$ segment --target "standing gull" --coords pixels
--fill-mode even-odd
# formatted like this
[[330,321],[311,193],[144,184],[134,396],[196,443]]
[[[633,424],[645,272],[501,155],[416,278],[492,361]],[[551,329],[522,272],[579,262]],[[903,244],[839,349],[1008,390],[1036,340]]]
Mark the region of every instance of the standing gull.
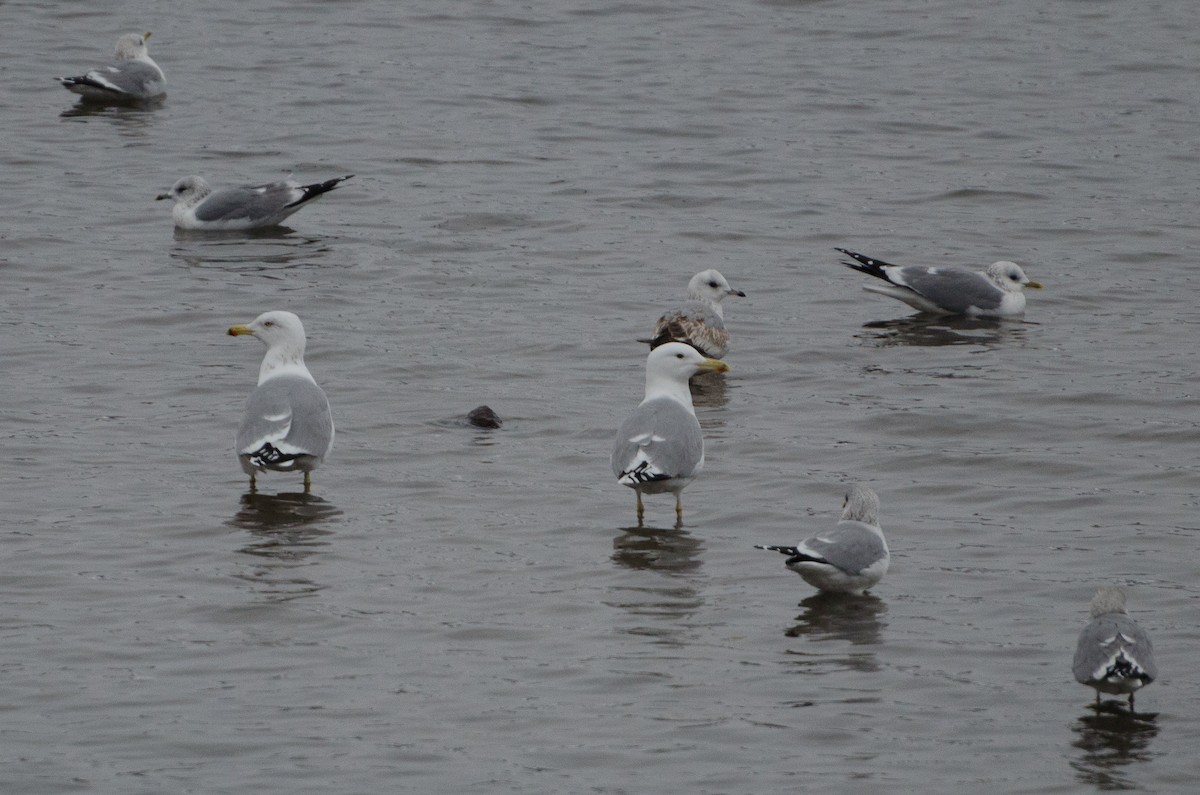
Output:
[[255,186],[241,186],[213,191],[203,178],[194,175],[179,179],[168,192],[157,195],[156,200],[175,199],[172,216],[177,227],[190,230],[236,231],[275,226],[307,204],[354,176],[349,175],[303,186],[291,179]]
[[109,65],[90,70],[84,75],[73,77],[57,78],[65,88],[90,100],[113,102],[134,102],[150,100],[165,96],[166,90],[165,77],[161,69],[149,55],[146,43],[151,34],[129,33],[122,35],[117,42],[114,62]]
[[641,495],[668,492],[675,493],[677,519],[682,517],[681,491],[703,469],[704,453],[702,432],[693,407],[687,379],[699,372],[726,372],[729,368],[724,362],[702,356],[692,346],[671,341],[652,350],[647,358],[645,396],[643,401],[619,428],[611,457],[611,465],[618,482],[635,490],[637,497],[637,516],[640,525],[645,514]]
[[271,311],[262,314],[249,324],[231,326],[227,331],[230,336],[253,335],[269,346],[261,364],[257,387],[250,398],[236,438],[236,449],[241,466],[250,477],[251,490],[255,488],[257,471],[304,472],[304,492],[311,490],[310,474],[330,452],[333,446],[334,432],[329,403],[325,394],[312,377],[304,362],[306,339],[302,323],[294,313],[283,311]]
[[823,591],[847,593],[865,591],[878,582],[889,569],[890,553],[878,521],[879,500],[876,494],[865,485],[855,484],[844,499],[841,518],[833,530],[806,539],[795,546],[778,546],[756,545],[756,548],[780,552],[789,556],[784,565],[798,574],[809,584]]
[[844,249],[836,249],[856,262],[842,262],[846,266],[883,280],[886,284],[864,284],[862,289],[895,298],[923,312],[942,315],[964,315],[976,317],[1008,317],[1022,315],[1027,301],[1022,288],[1041,288],[1042,284],[1030,280],[1017,264],[1009,261],[997,261],[981,271],[921,266],[897,266]]
[[688,285],[688,301],[664,312],[656,323],[652,338],[648,341],[652,349],[668,342],[684,342],[691,345],[707,357],[720,358],[726,354],[729,344],[729,334],[724,325],[721,301],[728,296],[746,297],[743,291],[733,289],[722,274],[714,269],[708,269],[693,276]]
[[1077,681],[1095,689],[1098,705],[1101,693],[1116,694],[1128,694],[1130,710],[1134,709],[1134,692],[1157,678],[1157,668],[1150,639],[1125,610],[1126,595],[1119,587],[1106,586],[1099,589],[1092,600],[1090,607],[1091,621],[1080,634],[1073,662],[1073,672]]

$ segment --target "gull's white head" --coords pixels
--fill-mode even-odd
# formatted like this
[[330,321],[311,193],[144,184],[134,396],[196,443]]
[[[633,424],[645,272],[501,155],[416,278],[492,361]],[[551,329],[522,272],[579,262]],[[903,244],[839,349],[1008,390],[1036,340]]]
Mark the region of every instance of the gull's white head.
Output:
[[251,323],[231,326],[227,331],[230,336],[252,335],[266,344],[268,348],[286,355],[302,359],[306,344],[306,338],[304,328],[298,316],[288,311],[269,311],[260,315]]
[[853,486],[844,499],[841,520],[856,521],[866,524],[878,526],[880,505],[878,496],[868,487],[860,483]]
[[168,192],[157,195],[156,200],[174,199],[178,203],[180,202],[189,207],[197,204],[211,193],[211,189],[205,180],[199,176],[191,175],[178,180]]
[[116,61],[127,61],[148,58],[147,41],[151,34],[147,33],[129,33],[121,35],[116,43],[115,57]]
[[745,297],[745,292],[733,289],[722,274],[714,269],[708,269],[693,276],[688,285],[688,294],[689,298],[717,305],[727,296],[734,296]]
[[1098,589],[1090,604],[1090,614],[1094,618],[1113,613],[1126,613],[1126,594],[1121,588],[1114,586],[1106,586]]
[[1001,289],[1011,292],[1019,292],[1025,287],[1039,289],[1043,286],[1039,282],[1032,281],[1016,263],[1009,261],[998,261],[990,265],[985,271],[986,276]]
[[694,375],[701,372],[726,372],[730,369],[724,361],[705,357],[689,344],[675,342],[662,344],[649,353],[647,360],[647,381],[668,381],[686,385],[689,379]]

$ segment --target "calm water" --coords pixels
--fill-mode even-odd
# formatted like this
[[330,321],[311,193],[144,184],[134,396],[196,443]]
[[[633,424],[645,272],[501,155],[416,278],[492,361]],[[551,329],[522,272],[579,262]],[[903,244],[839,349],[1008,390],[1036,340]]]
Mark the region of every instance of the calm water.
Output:
[[[1197,776],[1197,449],[1198,31],[1193,3],[777,2],[602,4],[366,0],[359,3],[64,4],[7,4],[2,15],[3,214],[4,510],[0,536],[0,791],[17,793],[748,792],[1000,792],[1185,791]],[[685,525],[674,530],[670,497],[648,500],[647,528],[635,527],[633,497],[607,471],[611,434],[642,393],[643,337],[657,312],[702,268],[717,267],[749,297],[728,301],[732,372],[697,398],[708,444],[708,469],[684,494]],[[249,496],[231,441],[263,349],[223,332],[269,308],[295,310],[309,328],[309,366],[334,403],[338,445],[307,499],[295,479],[273,475]],[[1033,293],[1024,323],[914,323],[904,305],[862,292],[834,245],[901,262],[976,265],[1012,258],[1049,289]],[[893,570],[867,599],[822,599],[754,543],[790,543],[834,521],[846,481],[867,480],[881,496]],[[290,173],[310,181],[353,172],[357,179],[291,219],[291,231],[217,237],[176,235],[157,193],[190,172],[222,186]],[[1070,674],[1071,653],[1095,586],[1125,584],[1133,614],[1155,638],[1162,678],[1138,697],[1139,719],[1099,712]],[[102,63],[123,31],[146,29],[171,91],[161,109],[84,112],[50,78]],[[468,428],[459,418],[485,402],[507,420],[498,432]]]

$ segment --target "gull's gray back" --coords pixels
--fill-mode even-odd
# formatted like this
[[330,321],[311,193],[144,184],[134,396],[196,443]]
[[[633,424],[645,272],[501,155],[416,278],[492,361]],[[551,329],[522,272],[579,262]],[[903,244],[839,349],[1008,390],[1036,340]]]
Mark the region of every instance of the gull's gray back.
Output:
[[879,561],[885,555],[887,550],[885,541],[874,527],[857,521],[841,520],[833,531],[806,539],[800,546],[822,557],[836,567],[850,574],[858,574],[864,569]]
[[268,219],[286,210],[287,206],[292,200],[293,188],[284,181],[266,185],[253,187],[239,187],[220,189],[207,196],[194,210],[197,220],[206,222],[231,221],[245,219],[256,221]]
[[[285,444],[305,453],[321,457],[326,455],[331,445],[334,431],[327,398],[322,389],[313,382],[299,376],[283,375],[268,380],[259,385],[251,395],[246,412],[236,437],[236,448],[240,454],[254,452],[266,441]],[[286,435],[281,435],[286,427]]]
[[964,313],[971,307],[986,311],[994,310],[999,307],[1005,293],[982,274],[956,269],[940,269],[935,273],[930,273],[928,268],[917,266],[906,266],[899,269],[903,282],[916,292],[946,310],[955,313]]
[[[658,470],[671,477],[687,477],[694,474],[703,457],[703,437],[697,418],[677,401],[671,398],[661,397],[643,403],[623,422],[618,431],[611,459],[613,474],[619,477],[641,449],[645,450],[648,458]],[[630,440],[646,434],[663,437],[664,441],[649,441],[640,445]]]
[[1133,619],[1122,613],[1108,613],[1092,620],[1081,632],[1073,661],[1073,673],[1078,681],[1085,684],[1091,681],[1096,669],[1123,649],[1139,664],[1150,679],[1156,679],[1158,674],[1152,646],[1148,636]]

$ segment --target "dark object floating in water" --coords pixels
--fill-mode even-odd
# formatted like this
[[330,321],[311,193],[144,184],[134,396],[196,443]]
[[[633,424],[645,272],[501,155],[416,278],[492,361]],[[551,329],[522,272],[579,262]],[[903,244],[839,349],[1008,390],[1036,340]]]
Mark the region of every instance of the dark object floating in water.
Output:
[[502,424],[500,417],[487,405],[481,405],[468,413],[467,418],[472,425],[483,428],[500,428]]

